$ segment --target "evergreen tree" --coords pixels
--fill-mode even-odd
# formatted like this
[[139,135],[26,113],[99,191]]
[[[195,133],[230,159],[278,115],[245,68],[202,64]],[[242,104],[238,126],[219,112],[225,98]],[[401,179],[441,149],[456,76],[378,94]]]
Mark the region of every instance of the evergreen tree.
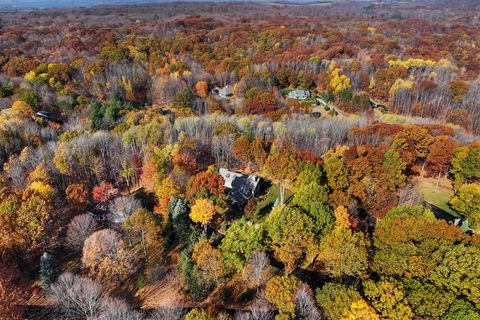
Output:
[[51,254],[47,252],[44,252],[40,259],[40,278],[41,286],[43,290],[47,290],[54,281],[55,281],[59,274],[59,269],[57,264],[55,260]]

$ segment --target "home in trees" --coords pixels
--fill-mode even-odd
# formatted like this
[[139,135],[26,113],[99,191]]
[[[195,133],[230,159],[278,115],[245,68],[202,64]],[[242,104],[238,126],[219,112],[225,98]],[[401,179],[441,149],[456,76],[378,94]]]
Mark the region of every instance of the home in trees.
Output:
[[227,85],[227,86],[220,88],[221,87],[216,87],[212,89],[212,94],[217,96],[221,98],[225,98],[229,97],[233,95],[233,91],[231,87]]
[[247,175],[241,174],[243,173],[234,172],[224,168],[220,168],[219,173],[223,177],[224,181],[224,186],[228,191],[228,196],[231,203],[236,205],[240,205],[244,204],[247,200],[256,195],[258,187],[260,180],[260,178],[253,174]]
[[293,90],[288,93],[287,97],[293,99],[300,100],[304,100],[309,98],[310,96],[310,92],[305,90]]

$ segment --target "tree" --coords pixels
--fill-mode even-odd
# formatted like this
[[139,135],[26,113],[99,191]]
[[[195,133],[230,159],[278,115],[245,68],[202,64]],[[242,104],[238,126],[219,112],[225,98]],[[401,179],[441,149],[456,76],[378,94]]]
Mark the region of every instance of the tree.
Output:
[[55,305],[66,317],[75,318],[77,317],[82,318],[96,317],[100,314],[101,304],[104,294],[102,287],[95,281],[85,277],[81,277],[68,273],[63,273],[58,279],[50,288],[49,295]]
[[348,169],[345,162],[344,154],[348,147],[344,146],[340,146],[335,149],[331,149],[327,152],[323,158],[324,162],[324,169],[327,177],[327,181],[329,186],[333,191],[331,195],[331,202],[336,205],[348,205],[348,195],[345,193],[349,185],[349,174]]
[[299,284],[299,280],[293,276],[275,276],[268,281],[266,285],[266,299],[277,307],[279,311],[279,313],[285,315],[287,319],[293,319],[295,312],[295,295],[297,291]]
[[368,263],[368,251],[369,245],[363,234],[359,232],[355,232],[349,229],[345,229],[341,227],[336,227],[327,235],[321,240],[317,260],[321,268],[334,277],[349,276],[358,276],[362,274],[366,271]]
[[175,231],[176,238],[182,243],[187,243],[189,234],[190,227],[189,222],[189,209],[187,205],[185,200],[181,199],[177,199],[172,197],[169,204],[169,214],[170,220]]
[[69,184],[65,190],[66,196],[69,203],[75,206],[82,207],[86,206],[86,205],[88,201],[88,191],[85,185],[83,184]]
[[51,254],[47,252],[44,252],[40,259],[40,281],[42,289],[46,291],[50,286],[54,282],[58,276],[60,272],[57,264],[55,260]]
[[264,284],[267,280],[270,274],[270,261],[265,251],[257,251],[252,252],[249,259],[247,264],[244,269],[244,279],[252,286],[256,288]]
[[468,181],[475,178],[480,178],[480,145],[477,143],[475,143],[470,146],[465,146],[457,148],[451,161],[451,167],[450,171],[455,177],[455,186],[456,188],[460,187],[463,182]]
[[85,241],[91,234],[95,232],[97,228],[97,224],[94,218],[87,214],[83,214],[75,217],[71,220],[68,226],[67,230],[66,241],[68,246],[74,250],[81,251],[83,247]]
[[208,85],[206,81],[198,81],[195,86],[195,88],[197,95],[203,98],[206,98],[208,95]]
[[285,273],[289,274],[294,271],[298,264],[305,259],[307,263],[311,262],[310,257],[318,241],[314,233],[315,227],[314,223],[310,217],[299,209],[295,208],[287,207],[280,205],[273,210],[267,218],[265,222],[272,249],[277,259],[284,263],[285,267]]
[[144,319],[142,312],[136,311],[131,309],[125,301],[116,298],[106,297],[101,301],[101,311],[98,317],[95,318],[95,320],[140,320]]
[[393,141],[393,145],[403,150],[407,153],[408,163],[412,163],[418,158],[422,159],[427,156],[430,145],[434,142],[434,138],[430,134],[427,129],[416,126],[409,125],[405,127],[395,136]]
[[346,311],[350,310],[351,305],[355,302],[361,300],[361,296],[353,287],[338,283],[331,282],[325,284],[320,288],[317,289],[316,294],[316,300],[318,304],[322,309],[327,319],[332,320],[340,320]]
[[266,238],[265,231],[261,225],[254,224],[244,219],[240,219],[230,226],[225,235],[219,248],[221,250],[226,262],[229,266],[234,267],[239,272],[250,258],[250,255],[256,250],[262,250],[266,249]]
[[216,320],[215,317],[211,316],[206,310],[202,309],[198,309],[194,308],[185,316],[184,320]]
[[373,308],[372,308],[365,300],[361,299],[352,303],[350,309],[345,312],[341,320],[379,320],[380,318]]
[[437,287],[446,289],[451,291],[457,295],[463,295],[476,306],[480,306],[480,292],[477,290],[480,279],[480,274],[478,267],[480,260],[480,250],[477,246],[462,244],[452,244],[438,249],[432,256],[432,260],[435,265],[427,278]]
[[192,200],[196,197],[203,198],[208,198],[213,200],[222,196],[224,192],[224,181],[221,175],[213,168],[209,168],[207,171],[203,171],[197,174],[189,180],[187,191],[188,198]]
[[426,167],[430,173],[438,173],[439,176],[444,173],[447,172],[450,166],[450,162],[458,145],[456,141],[450,139],[446,136],[437,136],[432,144],[429,149],[429,152],[426,159]]
[[295,300],[295,319],[304,320],[321,320],[322,318],[321,314],[316,305],[315,300],[312,289],[306,284],[302,283],[299,287],[296,293]]
[[363,283],[365,296],[369,299],[376,310],[386,319],[413,319],[413,313],[405,296],[405,289],[403,284],[393,279],[381,279],[380,281],[376,282],[372,280],[368,280]]
[[425,317],[439,318],[443,316],[449,308],[449,307],[455,299],[455,294],[450,291],[440,289],[428,283],[422,283],[417,280],[411,280],[407,282],[408,289],[407,294],[407,298],[416,316]]
[[104,280],[116,282],[121,282],[136,271],[137,267],[137,263],[135,257],[135,253],[129,252],[119,233],[110,229],[105,229],[96,232],[86,239],[84,244],[82,260],[82,265],[89,274]]
[[195,97],[192,91],[188,89],[184,89],[184,90],[175,95],[175,97],[173,103],[177,108],[186,109],[191,109],[193,106],[194,101]]
[[480,320],[480,314],[471,303],[463,299],[459,299],[452,303],[448,311],[442,319],[447,320]]
[[99,185],[94,187],[92,191],[92,195],[95,202],[99,203],[104,202],[106,202],[114,198],[118,193],[118,189],[114,188],[112,184],[104,182],[101,182]]
[[129,195],[125,196],[121,196],[114,199],[109,205],[109,209],[111,213],[111,220],[116,223],[122,223],[126,220],[136,211],[141,208],[141,202],[133,196]]
[[415,206],[403,205],[388,212],[384,219],[378,222],[374,235],[374,253],[373,262],[371,266],[374,271],[386,275],[408,277],[416,277],[423,279],[431,272],[433,260],[432,257],[435,251],[444,246],[460,241],[464,238],[464,234],[456,226],[450,225],[445,220],[437,220],[431,211],[425,209],[421,206]]
[[143,258],[148,262],[156,259],[160,259],[162,256],[164,244],[162,235],[163,227],[162,223],[159,217],[146,209],[137,209],[123,224],[123,228],[128,235],[130,246],[137,249],[143,253]]
[[468,219],[470,224],[474,229],[478,229],[478,225],[480,222],[480,185],[473,183],[461,186],[456,193],[451,199],[449,203],[455,211],[459,212],[463,216]]
[[198,274],[201,279],[203,283],[210,284],[215,287],[221,282],[227,271],[224,264],[223,258],[220,251],[212,246],[208,240],[202,240],[195,245],[192,255],[192,259],[197,267],[199,272]]
[[196,223],[199,223],[205,226],[209,223],[215,214],[216,210],[215,206],[212,200],[208,199],[196,199],[195,204],[191,207],[191,211],[189,215],[192,221]]

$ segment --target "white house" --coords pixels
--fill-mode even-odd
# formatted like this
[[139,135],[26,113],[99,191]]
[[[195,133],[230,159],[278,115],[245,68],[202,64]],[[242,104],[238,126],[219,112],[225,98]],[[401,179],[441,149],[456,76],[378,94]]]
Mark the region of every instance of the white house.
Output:
[[290,92],[289,92],[287,96],[289,98],[299,100],[304,100],[309,98],[310,96],[310,92],[305,90],[294,90]]
[[213,94],[216,95],[221,98],[225,98],[229,97],[233,95],[233,91],[231,87],[232,86],[226,86],[222,88],[218,87],[213,88],[212,91]]

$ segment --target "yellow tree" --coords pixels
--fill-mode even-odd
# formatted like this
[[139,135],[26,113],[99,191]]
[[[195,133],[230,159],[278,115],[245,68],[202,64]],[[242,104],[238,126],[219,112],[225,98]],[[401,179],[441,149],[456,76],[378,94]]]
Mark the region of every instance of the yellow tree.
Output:
[[215,206],[212,200],[208,199],[197,199],[191,209],[190,217],[193,222],[202,224],[206,228],[207,224],[211,221],[216,212]]
[[343,318],[342,316],[341,320],[378,320],[380,319],[378,315],[372,307],[370,306],[363,299],[352,303],[350,309],[345,312]]

